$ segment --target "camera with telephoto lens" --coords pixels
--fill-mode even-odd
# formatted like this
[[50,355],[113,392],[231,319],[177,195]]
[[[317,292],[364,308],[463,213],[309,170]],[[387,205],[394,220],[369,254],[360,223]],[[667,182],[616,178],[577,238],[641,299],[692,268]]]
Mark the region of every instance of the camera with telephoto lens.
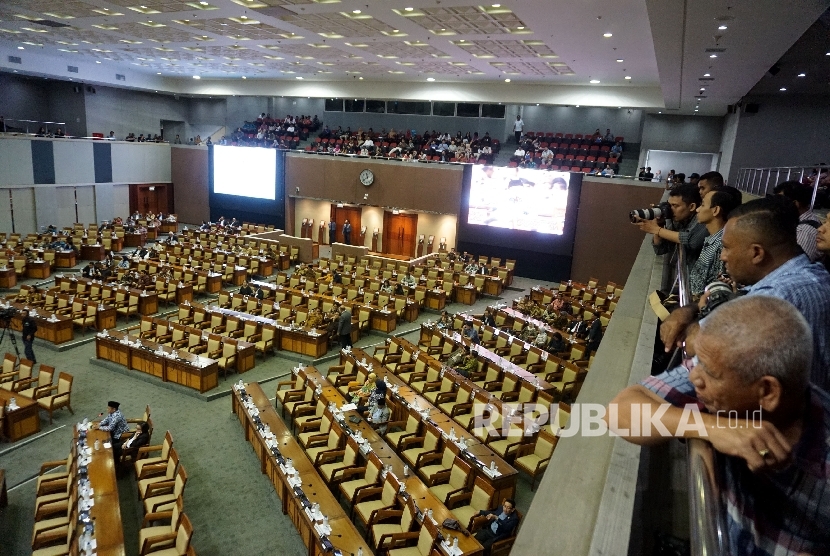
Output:
[[0,309],[0,328],[8,328],[11,321],[16,315],[17,313],[16,309],[12,307]]
[[637,209],[633,210],[628,214],[632,224],[642,220],[647,220],[664,219],[669,220],[673,218],[671,206],[668,202],[662,202],[654,207],[643,209]]

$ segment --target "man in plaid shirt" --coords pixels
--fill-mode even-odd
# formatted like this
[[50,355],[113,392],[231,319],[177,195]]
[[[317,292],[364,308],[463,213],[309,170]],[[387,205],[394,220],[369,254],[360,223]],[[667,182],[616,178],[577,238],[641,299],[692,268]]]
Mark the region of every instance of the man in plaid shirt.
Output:
[[[788,301],[764,295],[746,296],[726,303],[703,320],[691,347],[696,353],[688,368],[678,367],[623,390],[615,399],[620,422],[611,424],[617,433],[636,444],[650,445],[666,441],[670,436],[707,439],[716,450],[716,476],[721,477],[730,553],[734,556],[820,555],[830,552],[830,395],[809,382],[813,348],[812,331],[803,316]],[[645,427],[632,426],[633,420],[650,412],[654,426],[645,435],[632,432]],[[660,434],[658,419],[669,435]]]

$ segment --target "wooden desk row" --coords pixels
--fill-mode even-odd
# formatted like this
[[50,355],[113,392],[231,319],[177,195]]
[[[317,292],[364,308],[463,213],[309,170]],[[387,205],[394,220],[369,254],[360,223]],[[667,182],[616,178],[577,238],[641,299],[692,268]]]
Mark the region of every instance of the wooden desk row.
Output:
[[[30,316],[36,319],[38,328],[34,336],[54,344],[59,344],[73,340],[74,335],[72,319],[66,316],[58,315],[53,319],[53,313],[36,307],[29,307],[30,311]],[[12,330],[18,332],[22,331],[22,316],[21,311],[27,306],[20,303],[8,302],[8,305],[15,308],[18,312],[12,320],[11,325]]]
[[[208,329],[194,327],[160,318],[153,318],[145,316],[139,325],[126,329],[127,333],[138,329],[140,337],[160,344],[193,353],[195,346],[197,349],[206,348],[208,339],[218,340],[223,345],[227,340],[236,345],[236,359],[235,370],[241,374],[255,367],[256,362],[255,344]],[[165,326],[166,330],[164,341],[161,341],[157,332],[159,324]],[[194,345],[190,343],[190,335],[198,336],[202,339],[199,344]],[[186,347],[182,348],[173,344],[180,340]],[[181,333],[181,338],[177,338],[176,329]]]
[[[12,442],[40,432],[39,406],[37,401],[8,390],[0,388],[0,399],[3,403],[0,406],[0,410],[5,410],[5,417],[3,421],[3,435]],[[18,409],[12,411],[7,408],[11,398],[15,398]]]
[[[292,437],[291,433],[279,416],[258,383],[248,383],[243,392],[235,388],[231,397],[232,410],[237,416],[244,430],[246,440],[250,442],[261,464],[261,471],[269,477],[282,503],[282,513],[290,517],[308,550],[308,556],[321,556],[332,553],[324,548],[324,542],[329,542],[344,555],[355,554],[361,551],[368,556],[373,553],[335,497],[329,490],[298,442]],[[320,535],[315,528],[315,523],[305,510],[315,503],[319,504],[322,513],[328,517],[328,523],[332,530],[328,536]],[[296,490],[291,486],[280,464],[281,460],[290,458],[302,481],[302,485]],[[279,461],[261,431],[266,425],[274,435],[280,456]],[[246,407],[246,402],[256,408],[258,414],[254,418]]]
[[[339,409],[346,401],[334,385],[313,366],[294,370],[302,379],[306,387],[313,385],[320,385],[319,395],[311,403],[321,403],[328,408],[324,411],[332,422],[333,429],[337,424],[344,431],[343,437],[347,438],[359,432],[371,448],[371,455],[360,452],[365,458],[376,457],[385,466],[389,466],[398,484],[405,484],[406,492],[416,500],[416,504],[421,511],[433,510],[433,517],[447,538],[453,532],[440,526],[445,519],[454,517],[451,511],[433,494],[416,473],[411,473],[407,478],[404,474],[405,463],[386,441],[355,411],[339,412],[340,418],[329,411],[328,406],[333,402]],[[481,554],[482,546],[471,536],[469,537],[459,537],[459,546],[465,555]],[[359,423],[351,423],[352,418],[360,419]]]
[[174,280],[183,282],[191,286],[198,291],[201,283],[205,283],[205,292],[213,294],[220,292],[222,285],[222,279],[223,275],[219,273],[187,266],[183,266],[151,260],[149,261],[131,261],[131,268],[141,271],[147,271],[150,275],[154,276],[163,270],[169,269],[170,270]]
[[[214,360],[198,356],[183,350],[178,350],[130,335],[115,331],[108,331],[106,336],[96,335],[96,358],[114,362],[125,367],[158,377],[165,382],[169,381],[195,389],[202,393],[218,386],[218,363]],[[166,354],[172,354],[174,358],[158,353],[159,347]],[[130,344],[124,344],[123,339],[129,340]]]
[[[57,275],[54,282],[61,292],[71,293],[78,297],[87,298],[97,301],[102,301],[106,304],[112,304],[117,307],[130,302],[131,298],[138,300],[138,313],[142,315],[151,315],[158,312],[158,294],[152,288],[146,291],[128,288],[114,284],[102,284],[98,281],[73,275],[69,276]],[[189,296],[192,300],[192,288]],[[182,295],[187,298],[185,291]]]

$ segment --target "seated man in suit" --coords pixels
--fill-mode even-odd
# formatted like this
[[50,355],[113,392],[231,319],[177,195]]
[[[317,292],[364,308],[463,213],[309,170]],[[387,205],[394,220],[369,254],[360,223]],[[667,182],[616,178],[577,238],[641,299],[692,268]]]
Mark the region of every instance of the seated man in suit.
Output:
[[131,460],[135,460],[138,454],[139,448],[149,445],[150,439],[149,426],[147,422],[139,422],[136,430],[131,437],[122,443],[121,448],[121,458],[119,462],[121,464],[127,463]]
[[501,508],[496,508],[492,510],[481,510],[478,515],[486,516],[487,520],[486,524],[476,533],[475,537],[483,545],[485,556],[489,554],[492,544],[497,541],[508,537],[511,535],[518,524],[519,518],[515,511],[515,501],[511,498],[506,498]]

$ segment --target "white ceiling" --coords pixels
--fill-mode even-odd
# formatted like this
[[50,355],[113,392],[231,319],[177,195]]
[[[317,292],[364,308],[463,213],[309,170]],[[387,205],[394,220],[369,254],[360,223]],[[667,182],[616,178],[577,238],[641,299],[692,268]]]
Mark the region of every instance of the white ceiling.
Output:
[[[363,96],[373,98],[469,99],[480,95],[492,101],[641,107],[693,113],[702,75],[711,64],[713,78],[700,114],[724,114],[726,105],[738,101],[830,4],[830,0],[744,1],[729,9],[723,0],[588,0],[577,3],[558,0],[511,0],[481,4],[463,0],[93,0],[1,0],[0,5],[0,69],[90,82],[194,94],[275,94],[314,96]],[[715,45],[716,16],[734,16],[718,45],[728,48],[713,64],[704,50]],[[7,55],[20,56],[21,65],[8,63]],[[79,67],[77,75],[67,73],[67,64]],[[115,72],[126,76],[126,81],[115,81]]]

